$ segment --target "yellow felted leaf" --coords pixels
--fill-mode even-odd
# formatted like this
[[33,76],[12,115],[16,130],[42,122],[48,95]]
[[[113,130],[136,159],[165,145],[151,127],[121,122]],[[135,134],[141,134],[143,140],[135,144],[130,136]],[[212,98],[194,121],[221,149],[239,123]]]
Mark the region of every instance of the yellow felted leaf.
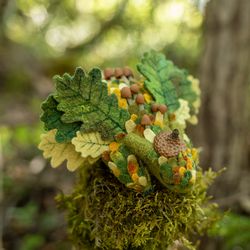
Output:
[[136,127],[136,123],[131,119],[125,122],[125,126],[127,133],[130,133],[134,131]]
[[154,141],[154,139],[156,135],[155,134],[151,129],[148,128],[143,131],[143,132],[145,139],[146,139],[150,142],[153,143]]
[[82,134],[82,133],[78,131],[77,136],[72,139],[72,143],[75,147],[75,150],[80,153],[83,158],[89,157],[96,158],[100,157],[102,153],[109,150],[109,145],[110,141],[105,141],[101,139],[101,135],[97,132],[86,133]]
[[67,160],[67,167],[69,171],[73,171],[79,167],[84,163],[87,162],[87,159],[81,157],[81,154],[77,153],[75,150],[74,146],[70,143],[57,143],[55,139],[56,129],[52,130],[51,130],[45,134],[41,134],[41,141],[39,145],[38,146],[39,149],[43,151],[43,155],[45,159],[51,158],[51,166],[54,168],[58,167],[61,164],[66,160]]

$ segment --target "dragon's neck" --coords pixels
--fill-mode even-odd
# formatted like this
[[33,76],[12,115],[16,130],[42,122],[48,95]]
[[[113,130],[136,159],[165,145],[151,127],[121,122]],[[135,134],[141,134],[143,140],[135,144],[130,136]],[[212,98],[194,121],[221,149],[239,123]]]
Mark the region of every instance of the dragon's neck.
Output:
[[160,179],[159,172],[159,167],[158,160],[159,156],[158,155],[154,149],[152,144],[144,138],[134,133],[128,133],[122,140],[122,141],[131,151],[134,154],[145,163],[147,167],[152,174]]

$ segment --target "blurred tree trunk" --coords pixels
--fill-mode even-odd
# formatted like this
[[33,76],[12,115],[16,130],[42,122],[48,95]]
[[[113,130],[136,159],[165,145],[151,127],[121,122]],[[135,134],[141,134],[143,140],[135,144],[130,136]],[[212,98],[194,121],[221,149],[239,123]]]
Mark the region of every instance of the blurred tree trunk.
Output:
[[223,167],[228,169],[218,180],[214,187],[213,194],[224,207],[233,207],[242,209],[250,213],[250,196],[249,198],[250,186],[249,145],[250,145],[249,134],[250,128],[249,117],[250,111],[249,107],[250,73],[250,0],[211,0],[207,6],[205,20],[205,46],[201,64],[201,70],[202,106],[201,110],[199,132],[197,138],[194,138],[197,144],[203,146],[203,151],[201,157],[201,165],[205,167],[212,167],[217,170]]

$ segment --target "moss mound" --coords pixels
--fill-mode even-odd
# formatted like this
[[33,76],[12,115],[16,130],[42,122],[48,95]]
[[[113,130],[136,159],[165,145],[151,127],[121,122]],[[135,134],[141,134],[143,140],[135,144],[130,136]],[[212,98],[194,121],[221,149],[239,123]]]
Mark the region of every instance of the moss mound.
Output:
[[179,244],[193,250],[196,243],[195,239],[197,235],[204,233],[218,218],[216,204],[209,203],[206,191],[208,187],[217,174],[210,170],[204,173],[199,170],[197,174],[197,180],[193,189],[188,193],[184,195],[173,192],[161,186],[156,180],[152,180],[154,184],[154,191],[146,195],[140,194],[130,190],[125,187],[102,165],[97,165],[91,170],[81,169],[78,181],[74,191],[71,195],[66,196],[62,194],[56,198],[60,207],[66,209],[68,213],[68,221],[70,233],[73,242],[77,249],[113,249],[126,250],[138,249],[142,250],[155,249],[162,250],[174,244]]

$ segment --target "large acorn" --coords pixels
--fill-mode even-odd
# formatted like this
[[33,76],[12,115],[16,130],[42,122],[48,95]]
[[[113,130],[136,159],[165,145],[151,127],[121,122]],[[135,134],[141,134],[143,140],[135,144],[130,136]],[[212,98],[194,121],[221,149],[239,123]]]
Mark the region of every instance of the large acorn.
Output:
[[154,143],[154,148],[160,155],[168,158],[177,156],[180,152],[185,150],[186,148],[184,141],[179,138],[179,133],[178,129],[175,129],[171,132],[162,132],[155,136]]

